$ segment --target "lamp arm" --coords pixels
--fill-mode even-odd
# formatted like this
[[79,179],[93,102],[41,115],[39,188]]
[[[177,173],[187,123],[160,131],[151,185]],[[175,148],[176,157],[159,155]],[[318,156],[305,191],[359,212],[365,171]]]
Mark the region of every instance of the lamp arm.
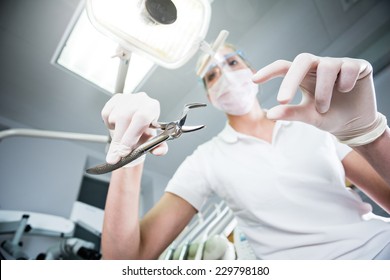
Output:
[[117,53],[112,57],[119,57],[120,61],[120,65],[119,63],[118,69],[115,87],[115,93],[123,93],[124,91],[125,84],[129,66],[131,57],[131,52],[123,48],[119,45],[117,49]]
[[62,132],[45,130],[29,129],[9,129],[0,131],[0,141],[5,138],[9,137],[22,136],[42,138],[61,139],[93,142],[108,143],[109,139],[109,136],[102,135],[84,134],[80,133]]

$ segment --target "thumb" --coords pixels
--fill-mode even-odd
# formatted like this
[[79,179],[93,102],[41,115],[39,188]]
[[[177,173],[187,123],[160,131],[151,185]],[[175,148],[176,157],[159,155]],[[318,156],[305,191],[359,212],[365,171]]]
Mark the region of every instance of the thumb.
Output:
[[267,111],[267,118],[273,120],[281,120],[300,121],[308,123],[312,123],[312,118],[310,115],[310,111],[303,105],[277,105]]
[[110,144],[109,149],[106,156],[106,162],[109,164],[115,164],[120,160],[121,156],[121,150],[122,152],[121,144],[117,142],[113,141]]

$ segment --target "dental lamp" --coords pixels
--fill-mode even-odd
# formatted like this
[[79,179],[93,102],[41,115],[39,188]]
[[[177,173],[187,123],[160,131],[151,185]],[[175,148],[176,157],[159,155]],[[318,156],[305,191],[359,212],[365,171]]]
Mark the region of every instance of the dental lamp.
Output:
[[181,66],[191,58],[199,48],[199,45],[205,37],[208,29],[211,15],[211,8],[208,0],[106,0],[87,0],[87,4],[86,8],[88,16],[92,24],[96,29],[112,39],[127,51],[140,53],[146,56],[156,63],[166,68],[177,68]]
[[132,52],[142,55],[164,68],[173,69],[181,67],[198,51],[207,33],[211,15],[211,9],[209,0],[95,0],[87,0],[86,5],[87,14],[92,24],[97,30],[118,43],[118,50],[115,56],[119,57],[121,62],[118,71],[115,92],[123,92],[128,67]]

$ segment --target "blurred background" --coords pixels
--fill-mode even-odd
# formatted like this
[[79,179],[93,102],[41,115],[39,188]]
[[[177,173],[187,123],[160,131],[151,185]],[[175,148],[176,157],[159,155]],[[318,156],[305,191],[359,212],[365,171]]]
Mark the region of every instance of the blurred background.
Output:
[[[76,0],[1,0],[0,8],[0,129],[21,128],[108,135],[99,113],[112,94],[107,90],[81,77],[58,63],[59,56],[83,12],[84,1]],[[351,57],[367,59],[373,66],[379,111],[390,117],[390,97],[389,93],[390,69],[390,1],[384,0],[215,0],[211,2],[212,14],[206,41],[212,42],[223,28],[230,32],[227,41],[239,47],[256,70],[278,59],[292,60],[298,53],[307,52],[320,56]],[[38,212],[65,217],[71,216],[75,201],[83,201],[102,209],[110,176],[89,176],[84,172],[87,167],[104,162],[106,145],[96,143],[23,137],[10,137],[0,141],[0,210],[18,210]],[[184,158],[199,145],[217,134],[226,125],[223,113],[209,107],[191,111],[188,118],[188,124],[206,124],[205,129],[189,134],[169,143],[169,153],[164,157],[147,156],[142,184],[141,215],[161,196],[168,181]],[[192,102],[208,102],[201,83],[195,75],[195,65],[200,51],[187,64],[174,70],[153,66],[143,80],[135,86],[134,91],[144,91],[161,102],[161,121],[175,120],[180,114],[184,104]],[[261,93],[258,97],[266,109],[276,104],[276,96],[281,79],[276,79],[262,86]]]

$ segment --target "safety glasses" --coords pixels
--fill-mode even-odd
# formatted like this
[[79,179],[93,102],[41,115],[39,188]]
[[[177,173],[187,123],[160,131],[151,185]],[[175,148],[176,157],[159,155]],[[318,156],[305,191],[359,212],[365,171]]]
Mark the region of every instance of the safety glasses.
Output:
[[216,55],[213,59],[213,61],[208,68],[203,78],[203,81],[206,87],[206,88],[210,88],[220,77],[224,72],[229,71],[234,71],[247,68],[248,64],[245,59],[243,55],[242,51],[238,50],[237,51],[223,55]]

